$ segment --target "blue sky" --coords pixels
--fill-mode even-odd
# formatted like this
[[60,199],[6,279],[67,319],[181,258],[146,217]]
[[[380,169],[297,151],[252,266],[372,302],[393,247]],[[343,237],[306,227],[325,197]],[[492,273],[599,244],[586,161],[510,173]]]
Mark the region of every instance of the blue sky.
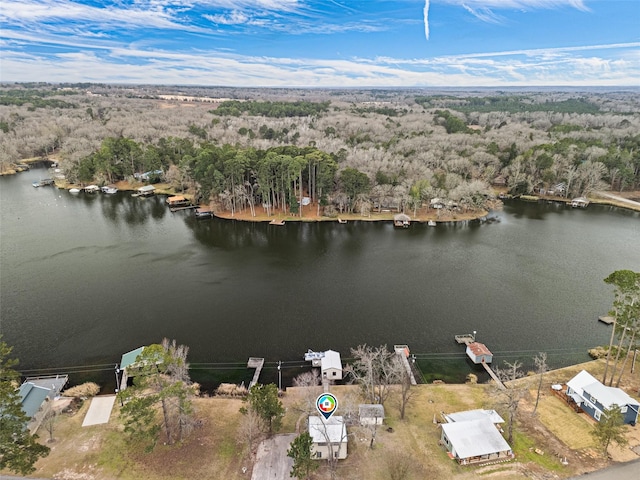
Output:
[[285,87],[542,86],[640,86],[640,0],[115,0],[0,0],[0,81],[86,82]]

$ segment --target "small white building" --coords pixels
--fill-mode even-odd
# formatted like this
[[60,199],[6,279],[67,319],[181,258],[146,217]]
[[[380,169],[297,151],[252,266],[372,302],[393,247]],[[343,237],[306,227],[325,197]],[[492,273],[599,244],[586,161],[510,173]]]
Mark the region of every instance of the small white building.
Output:
[[489,419],[494,425],[498,426],[504,422],[504,420],[495,410],[479,409],[471,410],[447,414],[443,414],[444,420],[448,423],[461,422],[482,419]]
[[347,446],[348,442],[346,425],[342,416],[333,416],[326,420],[318,416],[309,416],[308,421],[308,429],[313,442],[311,449],[312,458],[317,459],[327,459],[332,457],[338,459],[343,459],[347,458]]
[[338,352],[331,350],[326,350],[321,360],[321,371],[323,379],[334,380],[341,380],[343,377],[343,371],[342,367],[340,354]]
[[364,426],[382,425],[384,421],[385,414],[383,405],[379,404],[360,404],[359,407],[359,420],[361,425]]
[[466,352],[468,356],[473,362],[475,364],[479,364],[483,363],[490,364],[492,361],[492,353],[484,344],[477,342],[473,342],[467,344]]

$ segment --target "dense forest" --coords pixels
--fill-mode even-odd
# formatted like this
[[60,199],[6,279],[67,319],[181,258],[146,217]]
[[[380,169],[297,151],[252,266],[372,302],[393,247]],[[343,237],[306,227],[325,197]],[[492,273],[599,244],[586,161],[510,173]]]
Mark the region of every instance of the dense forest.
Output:
[[636,190],[640,188],[640,90],[557,90],[505,91],[403,90],[257,89],[153,86],[2,84],[0,88],[0,171],[9,170],[24,158],[55,155],[69,182],[106,184],[122,180],[134,181],[135,173],[163,171],[150,181],[164,181],[204,202],[214,202],[226,209],[283,208],[294,214],[305,196],[324,208],[325,214],[346,211],[365,213],[380,207],[411,211],[438,198],[444,208],[471,210],[486,208],[495,200],[495,187],[500,187],[514,195],[548,193],[570,198],[601,190]]

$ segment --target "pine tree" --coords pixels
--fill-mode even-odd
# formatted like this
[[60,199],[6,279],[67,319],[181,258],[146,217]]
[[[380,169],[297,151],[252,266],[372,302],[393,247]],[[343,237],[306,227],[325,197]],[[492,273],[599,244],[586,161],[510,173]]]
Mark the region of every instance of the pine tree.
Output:
[[308,479],[311,473],[319,467],[319,463],[312,458],[312,449],[311,449],[313,442],[312,438],[308,432],[304,432],[295,438],[291,444],[289,449],[287,452],[287,456],[293,459],[293,466],[289,476],[299,479],[299,480]]

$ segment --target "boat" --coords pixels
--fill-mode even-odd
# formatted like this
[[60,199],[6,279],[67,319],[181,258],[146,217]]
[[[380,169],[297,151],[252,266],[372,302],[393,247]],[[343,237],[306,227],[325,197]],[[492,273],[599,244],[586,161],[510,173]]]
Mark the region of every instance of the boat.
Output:
[[395,227],[408,228],[410,225],[410,218],[408,215],[404,214],[396,214],[393,221]]
[[107,185],[109,186],[105,186],[101,187],[101,189],[102,193],[109,194],[114,194],[118,192],[118,188],[114,185]]
[[37,188],[43,186],[47,186],[54,185],[54,180],[51,178],[47,178],[36,182],[33,182],[32,185]]
[[39,181],[36,181],[32,183],[32,186],[36,188],[40,187],[41,186]]
[[341,224],[346,224],[347,222],[348,221],[340,218],[338,218],[338,222]]
[[70,190],[69,188],[69,193],[73,194],[77,194],[80,193],[80,189],[76,188],[71,188]]
[[95,193],[99,191],[100,191],[100,187],[99,187],[96,185],[90,185],[84,188],[84,189],[86,193]]
[[213,217],[213,211],[212,211],[208,208],[204,207],[200,207],[195,209],[194,213],[196,218],[199,219],[205,219],[209,218],[209,219]]
[[270,225],[276,225],[281,226],[285,225],[285,220],[282,220],[274,219],[269,222]]
[[436,227],[437,225],[436,221],[432,220],[429,220],[428,222],[428,226],[432,227]]

